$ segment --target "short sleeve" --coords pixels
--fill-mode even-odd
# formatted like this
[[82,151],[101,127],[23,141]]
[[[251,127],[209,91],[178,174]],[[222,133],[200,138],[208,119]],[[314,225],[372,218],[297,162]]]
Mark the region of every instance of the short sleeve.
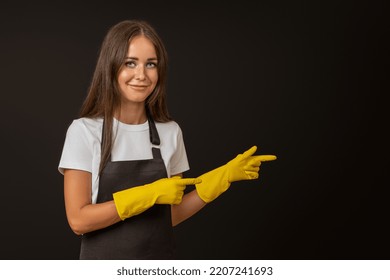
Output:
[[170,174],[177,174],[182,173],[188,170],[189,170],[189,165],[185,147],[183,136],[180,127],[178,127],[178,130],[176,140],[176,149],[173,155],[172,156],[170,164],[171,167]]
[[68,128],[66,135],[61,157],[58,169],[61,174],[63,174],[65,169],[74,169],[92,172],[92,162],[93,158],[92,147],[92,140],[84,124],[80,121],[74,120]]

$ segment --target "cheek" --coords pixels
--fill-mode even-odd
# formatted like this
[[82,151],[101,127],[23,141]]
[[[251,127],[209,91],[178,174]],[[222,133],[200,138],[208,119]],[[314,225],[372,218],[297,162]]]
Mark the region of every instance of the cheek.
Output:
[[157,71],[155,72],[149,76],[150,78],[150,79],[154,85],[156,85],[158,81],[158,75]]
[[119,83],[123,82],[122,83],[127,81],[131,76],[131,74],[129,70],[125,69],[123,70],[121,70],[118,75],[118,81]]

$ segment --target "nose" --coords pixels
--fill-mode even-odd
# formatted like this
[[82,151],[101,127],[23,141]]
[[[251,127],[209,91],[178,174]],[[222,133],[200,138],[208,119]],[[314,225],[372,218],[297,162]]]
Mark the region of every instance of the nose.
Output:
[[145,67],[142,65],[138,65],[135,70],[135,78],[139,80],[144,80],[145,78]]

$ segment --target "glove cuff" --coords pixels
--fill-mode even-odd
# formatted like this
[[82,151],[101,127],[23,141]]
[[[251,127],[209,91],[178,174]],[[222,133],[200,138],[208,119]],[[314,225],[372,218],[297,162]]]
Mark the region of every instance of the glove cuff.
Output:
[[230,183],[228,180],[227,165],[222,166],[203,174],[199,178],[203,181],[200,183],[195,185],[197,192],[199,196],[204,202],[208,203],[214,200],[224,192],[230,187]]
[[154,191],[147,185],[143,186],[135,187],[114,193],[113,196],[114,201],[119,217],[123,220],[132,216],[138,215],[154,205],[157,198]]

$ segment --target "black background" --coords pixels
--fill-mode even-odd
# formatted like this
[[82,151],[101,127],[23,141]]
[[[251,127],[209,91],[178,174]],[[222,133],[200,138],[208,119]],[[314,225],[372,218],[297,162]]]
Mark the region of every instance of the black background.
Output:
[[3,1],[0,9],[1,151],[0,259],[78,259],[79,238],[72,233],[66,221],[63,198],[63,178],[57,170],[67,127],[77,115],[91,79],[101,42],[109,27],[122,20],[136,18],[148,20],[156,29],[166,44],[169,56],[168,104],[171,113],[182,128],[191,168],[185,176],[197,176],[226,162],[253,145],[258,145],[258,154],[275,154],[279,158],[275,161],[263,164],[259,180],[234,183],[231,189],[196,215],[175,228],[179,259],[389,259],[389,194],[388,187],[389,149],[387,101],[388,89],[388,11],[386,2],[326,1],[241,1],[232,4],[212,2],[205,4],[182,1],[175,4],[165,1],[125,1],[48,3]]

